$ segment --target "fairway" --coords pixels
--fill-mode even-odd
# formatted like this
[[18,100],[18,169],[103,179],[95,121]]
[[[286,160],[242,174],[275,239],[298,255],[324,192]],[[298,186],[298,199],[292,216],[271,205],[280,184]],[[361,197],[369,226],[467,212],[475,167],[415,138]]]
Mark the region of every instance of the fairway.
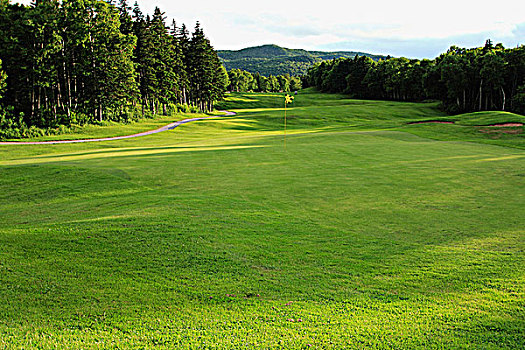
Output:
[[[525,347],[525,141],[524,126],[494,127],[488,125],[507,122],[524,123],[525,117],[509,113],[489,112],[450,116],[438,111],[437,104],[354,100],[304,89],[288,107],[286,149],[283,140],[283,94],[230,94],[219,107],[238,114],[184,124],[175,129],[137,138],[91,143],[0,146],[0,349],[352,349],[356,348],[405,349],[516,349]],[[145,131],[137,124],[117,128],[119,136]],[[89,137],[111,137],[104,128],[89,131]],[[412,122],[449,120],[452,124]]]

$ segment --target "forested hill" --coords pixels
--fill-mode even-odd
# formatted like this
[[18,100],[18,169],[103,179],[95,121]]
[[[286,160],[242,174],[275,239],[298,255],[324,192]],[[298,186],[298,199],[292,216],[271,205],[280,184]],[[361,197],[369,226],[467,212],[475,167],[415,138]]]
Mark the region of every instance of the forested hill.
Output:
[[232,69],[239,69],[254,73],[258,73],[264,76],[289,74],[294,76],[306,74],[310,66],[315,63],[320,61],[343,57],[367,56],[376,61],[387,57],[383,56],[359,52],[347,51],[334,52],[310,51],[298,49],[289,49],[280,47],[276,45],[262,45],[264,46],[251,47],[236,51],[224,50],[218,51],[219,56],[228,71]]

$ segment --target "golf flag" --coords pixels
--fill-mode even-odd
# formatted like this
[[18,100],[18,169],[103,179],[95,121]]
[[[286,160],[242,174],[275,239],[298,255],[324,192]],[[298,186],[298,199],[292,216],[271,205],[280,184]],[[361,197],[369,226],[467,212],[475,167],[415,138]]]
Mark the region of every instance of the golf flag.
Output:
[[288,103],[292,103],[294,97],[287,94],[285,95],[284,112],[284,145],[286,149],[286,107]]

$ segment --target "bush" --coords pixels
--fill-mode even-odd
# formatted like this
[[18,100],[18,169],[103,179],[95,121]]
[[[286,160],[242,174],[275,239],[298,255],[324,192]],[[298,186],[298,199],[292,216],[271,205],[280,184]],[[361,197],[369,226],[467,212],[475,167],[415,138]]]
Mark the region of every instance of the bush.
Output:
[[178,113],[178,108],[176,104],[170,103],[167,107],[167,113],[168,115],[172,115]]
[[70,121],[70,125],[73,124],[80,125],[84,125],[89,123],[90,119],[87,115],[83,113],[71,112]]
[[[154,118],[158,116],[152,114],[150,110],[146,108],[144,116],[142,114],[142,109],[140,105],[131,106],[131,104],[124,108],[112,111],[105,111],[103,122],[96,120],[81,112],[71,112],[69,116],[66,114],[54,115],[52,110],[42,111],[40,119],[35,122],[41,127],[33,126],[29,127],[24,120],[24,114],[15,115],[13,107],[3,108],[0,105],[0,140],[27,138],[51,135],[61,134],[70,132],[78,126],[89,124],[104,126],[112,125],[114,123],[131,123],[146,118]],[[199,113],[198,107],[185,104],[175,104],[171,103],[167,107],[168,116],[178,113]]]
[[0,139],[21,138],[25,134],[27,134],[28,127],[23,120],[23,115],[22,113],[17,116],[14,115],[12,106],[6,110],[0,109]]
[[190,111],[190,107],[186,104],[176,104],[177,110],[179,112],[185,113],[189,113]]

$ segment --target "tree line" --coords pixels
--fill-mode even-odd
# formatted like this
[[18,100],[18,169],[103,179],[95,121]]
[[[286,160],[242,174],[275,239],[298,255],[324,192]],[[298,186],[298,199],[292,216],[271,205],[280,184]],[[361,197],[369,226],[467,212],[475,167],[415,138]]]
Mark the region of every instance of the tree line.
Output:
[[483,47],[469,49],[452,46],[449,50],[433,60],[423,59],[391,58],[375,62],[368,57],[356,56],[350,59],[344,58],[318,63],[310,68],[304,80],[306,85],[315,87],[325,92],[349,94],[356,98],[371,99],[383,99],[403,101],[420,101],[432,99],[442,101],[444,108],[450,113],[460,113],[489,110],[511,111],[525,114],[525,45],[508,50],[501,44],[495,45],[488,39]]
[[0,0],[0,102],[2,108],[0,124],[16,126],[21,123],[42,128],[97,121],[129,119],[135,115],[148,115],[165,114],[178,108],[205,111],[211,110],[215,101],[222,99],[228,82],[226,71],[198,22],[191,35],[184,24],[179,28],[174,21],[168,26],[163,12],[157,6],[152,16],[143,14],[136,2],[133,8],[124,0],[120,0],[118,4],[99,0],[36,0],[29,6],[12,4],[7,0]]
[[228,72],[228,79],[229,81],[228,90],[234,92],[283,92],[296,91],[302,89],[302,83],[299,77],[290,76],[289,74],[279,75],[278,76],[270,75],[266,77],[258,73],[253,74],[247,71],[237,69],[233,69]]

